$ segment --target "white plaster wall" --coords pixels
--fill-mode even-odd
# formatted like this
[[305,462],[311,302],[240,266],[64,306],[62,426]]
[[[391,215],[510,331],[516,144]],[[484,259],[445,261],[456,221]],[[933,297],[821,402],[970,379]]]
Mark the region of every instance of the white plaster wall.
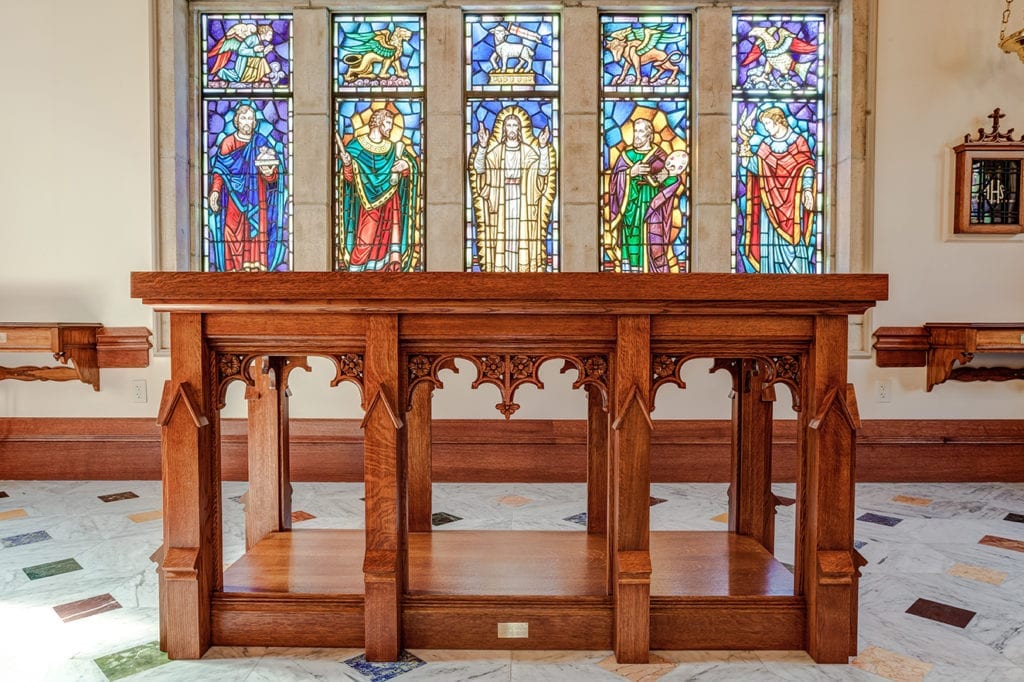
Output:
[[[4,2],[4,83],[0,103],[0,130],[4,130],[0,176],[0,320],[16,322],[40,321],[97,322],[112,326],[153,326],[149,311],[129,297],[129,271],[152,268],[153,152],[151,141],[151,72],[149,2],[138,0],[79,2],[72,0],[34,0],[30,2]],[[170,365],[159,359],[148,369],[102,370],[100,393],[81,383],[0,381],[0,416],[154,416],[160,388]],[[128,387],[132,378],[148,379],[150,402],[141,406],[130,402]],[[0,353],[0,364],[53,364],[47,354],[17,355]]]
[[[39,0],[5,4],[6,38],[5,53],[16,56],[5,71],[5,96],[0,111],[5,163],[0,164],[0,202],[5,207],[0,228],[0,319],[10,321],[98,321],[111,326],[154,326],[150,312],[129,297],[129,271],[152,269],[153,169],[149,3],[142,0]],[[1019,321],[1024,319],[1024,242],[955,241],[948,238],[952,184],[952,147],[966,132],[989,123],[985,116],[998,105],[1009,115],[1003,124],[1024,131],[1024,65],[995,48],[1001,6],[983,7],[973,0],[878,0],[873,270],[890,274],[891,299],[875,310],[871,327],[917,325],[927,321]],[[923,369],[882,370],[869,360],[855,359],[850,364],[864,418],[1021,418],[1024,414],[1024,383],[945,384],[926,394]],[[104,370],[99,394],[84,384],[0,381],[0,416],[153,416],[169,362],[155,357],[148,369]],[[707,418],[728,416],[728,381],[697,366],[687,370],[688,391],[666,391],[659,395],[657,416]],[[355,390],[326,392],[327,368],[316,363],[312,377],[294,376],[293,416],[357,416]],[[543,375],[552,392],[520,391],[521,417],[583,417],[583,396],[567,392],[568,380],[549,364]],[[447,389],[434,399],[438,417],[495,417],[496,391],[474,396],[466,373],[446,378]],[[131,402],[129,385],[136,377],[148,380],[150,401],[140,406]],[[873,402],[874,382],[893,380],[892,403]],[[48,358],[3,354],[0,364],[31,364]],[[233,414],[243,414],[241,391],[232,391]]]
[[[963,240],[951,238],[953,171],[953,148],[967,133],[992,124],[986,116],[998,105],[1007,116],[1001,125],[1024,133],[1024,65],[1016,57],[1005,54],[996,46],[1003,4],[968,0],[879,0],[878,14],[875,131],[873,269],[890,274],[890,300],[875,308],[871,326],[911,326],[940,321],[1024,322],[1024,241]],[[849,373],[857,385],[862,418],[1024,418],[1024,382],[970,384],[947,382],[926,393],[924,369],[880,369],[869,360],[854,360]],[[874,381],[888,379],[893,381],[892,403],[874,403]],[[1015,29],[1024,24],[1024,7],[1014,15]]]

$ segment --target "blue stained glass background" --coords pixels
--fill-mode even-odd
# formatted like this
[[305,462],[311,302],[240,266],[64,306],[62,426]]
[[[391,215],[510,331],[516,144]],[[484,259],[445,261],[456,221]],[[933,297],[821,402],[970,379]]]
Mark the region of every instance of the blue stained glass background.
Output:
[[[536,89],[557,90],[559,74],[558,17],[550,15],[469,15],[465,16],[467,35],[467,52],[468,66],[467,81],[470,91],[497,91],[513,89]],[[508,27],[510,23],[540,36],[540,42],[514,35],[508,37],[508,42],[526,45],[533,49],[532,71],[536,74],[535,84],[531,86],[488,85],[489,73],[493,67],[490,60],[495,50],[494,35],[489,31],[499,26]]]
[[[203,54],[203,82],[205,87],[231,91],[251,91],[255,89],[271,89],[286,90],[290,87],[292,71],[291,38],[291,30],[292,20],[290,16],[268,15],[204,15],[206,41]],[[272,49],[266,53],[266,58],[272,69],[279,70],[280,77],[275,76],[276,82],[248,83],[226,82],[219,79],[211,71],[217,60],[217,56],[209,56],[209,52],[223,39],[231,27],[240,23],[262,25],[270,24],[274,32],[270,42]],[[226,65],[229,69],[236,61],[233,56]]]
[[[409,16],[349,16],[335,16],[334,25],[334,63],[335,87],[337,91],[373,89],[378,88],[390,90],[411,90],[422,89],[424,85],[423,68],[423,23],[421,17]],[[407,29],[411,35],[405,43],[400,63],[409,75],[407,79],[390,78],[383,81],[372,79],[362,79],[347,83],[343,80],[350,67],[342,61],[346,54],[351,54],[352,47],[358,44],[378,30],[392,31],[399,27]],[[378,65],[373,71],[380,71]]]
[[[801,94],[815,96],[824,91],[825,16],[820,15],[790,16],[774,16],[770,17],[742,15],[734,16],[733,51],[734,87],[749,92],[771,93],[781,96]],[[765,48],[782,47],[787,39],[791,33],[795,38],[815,47],[814,52],[801,53],[794,50],[786,51],[775,60],[775,66],[769,67]],[[772,44],[765,43],[763,38],[750,35],[751,30],[756,28],[768,29],[768,39]],[[745,66],[741,66],[756,45],[761,49],[761,56]],[[793,59],[793,65],[786,63]]]
[[[689,88],[690,57],[689,52],[689,22],[686,16],[649,16],[637,17],[601,16],[602,42],[602,85],[605,91],[626,93],[639,92],[686,92]],[[608,48],[613,35],[621,31],[630,31],[633,36],[640,36],[645,29],[656,31],[657,38],[653,38],[653,47],[662,51],[669,57],[672,64],[680,70],[676,76],[666,73],[652,83],[649,79],[659,71],[649,62],[641,67],[641,77],[648,82],[637,82],[635,71],[626,64],[624,59],[616,60],[615,55]],[[614,82],[621,77],[621,82]]]

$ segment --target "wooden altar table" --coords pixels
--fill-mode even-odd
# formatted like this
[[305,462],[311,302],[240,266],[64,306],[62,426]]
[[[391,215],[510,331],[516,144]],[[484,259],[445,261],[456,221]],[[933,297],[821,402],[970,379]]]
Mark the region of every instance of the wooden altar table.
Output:
[[[863,561],[853,548],[855,401],[847,380],[847,315],[860,314],[888,295],[886,275],[765,276],[710,274],[687,275],[400,273],[132,273],[132,296],[171,316],[171,366],[159,414],[163,444],[164,546],[160,554],[161,645],[172,658],[198,658],[214,644],[365,647],[367,660],[396,660],[403,648],[613,649],[619,662],[647,662],[650,649],[806,649],[817,662],[845,662],[856,652],[858,571]],[[493,384],[502,396],[497,410],[510,417],[518,408],[515,389],[524,384],[541,385],[538,369],[555,358],[588,394],[588,525],[586,531],[430,531],[430,396],[456,358],[467,359],[478,373],[473,385]],[[734,422],[728,532],[649,531],[651,413],[657,388],[668,382],[683,386],[680,373],[685,362],[704,357],[732,376]],[[364,412],[365,530],[291,530],[288,458],[288,376],[311,356],[327,356],[337,369],[331,385],[350,380],[360,388]],[[227,569],[222,566],[219,413],[228,383],[247,383],[250,487],[246,506],[246,555]],[[796,552],[792,574],[773,557],[775,500],[770,488],[772,399],[776,383],[789,386],[799,424]]]

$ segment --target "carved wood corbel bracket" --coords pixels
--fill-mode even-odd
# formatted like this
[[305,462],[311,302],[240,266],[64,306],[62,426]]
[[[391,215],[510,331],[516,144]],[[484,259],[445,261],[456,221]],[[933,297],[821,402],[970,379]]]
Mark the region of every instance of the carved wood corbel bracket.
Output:
[[876,365],[880,367],[926,367],[927,390],[931,391],[933,387],[949,380],[970,382],[979,381],[1007,381],[1024,379],[1024,368],[1002,367],[966,367],[978,353],[1024,355],[1024,324],[978,323],[927,323],[922,327],[880,327],[875,332]]
[[0,352],[48,352],[62,366],[34,366],[0,367],[0,380],[9,379],[24,381],[79,381],[91,385],[96,392],[100,390],[100,369],[111,367],[147,367],[149,362],[150,331],[142,327],[108,328],[98,324],[42,323],[0,323]]
[[560,373],[575,369],[579,378],[571,385],[574,389],[586,386],[593,386],[601,390],[606,402],[608,393],[608,358],[604,355],[548,354],[544,355],[487,353],[474,355],[457,353],[441,355],[416,354],[408,357],[409,406],[413,389],[419,384],[426,382],[439,389],[444,386],[438,375],[443,369],[458,372],[454,359],[461,358],[473,363],[477,371],[477,377],[471,385],[474,390],[484,384],[492,384],[498,388],[502,401],[494,406],[508,420],[521,406],[514,401],[515,392],[524,384],[533,385],[542,390],[544,386],[538,375],[540,367],[549,360],[558,359],[565,360]]

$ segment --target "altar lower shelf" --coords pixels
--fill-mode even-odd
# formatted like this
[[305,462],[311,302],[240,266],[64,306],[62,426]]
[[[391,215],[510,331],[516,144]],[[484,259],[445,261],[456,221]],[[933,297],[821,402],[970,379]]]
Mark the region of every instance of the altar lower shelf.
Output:
[[[453,595],[602,597],[607,595],[606,537],[571,531],[532,531],[454,530],[409,534],[409,596]],[[726,532],[694,531],[657,531],[651,533],[652,596],[792,596],[793,575],[753,539]],[[271,533],[225,571],[223,593],[273,595],[362,595],[364,590],[363,571],[364,531],[316,529]]]
[[[606,537],[571,531],[472,531],[409,533],[409,587],[400,600],[402,643],[407,648],[468,649],[611,649],[616,609],[607,588]],[[806,622],[805,598],[792,596],[793,580],[787,569],[752,539],[725,532],[652,532],[651,649],[735,648],[738,641],[747,649],[802,649]],[[365,626],[363,561],[364,531],[310,529],[269,534],[224,572],[223,590],[212,595],[212,642],[220,645],[364,647]]]

